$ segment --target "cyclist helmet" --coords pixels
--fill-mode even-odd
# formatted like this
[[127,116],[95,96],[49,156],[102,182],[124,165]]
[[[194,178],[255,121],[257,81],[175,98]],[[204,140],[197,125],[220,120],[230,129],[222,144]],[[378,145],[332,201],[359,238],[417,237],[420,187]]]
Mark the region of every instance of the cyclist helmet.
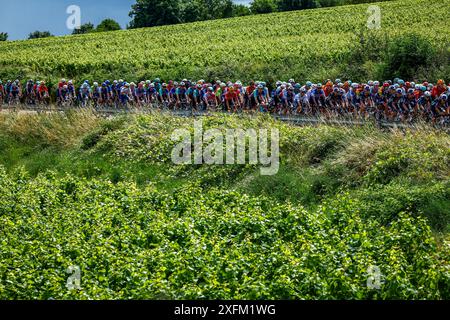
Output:
[[408,94],[414,94],[414,89],[410,88],[409,90],[408,88]]
[[448,98],[446,94],[442,94],[440,97],[441,100],[447,101],[447,97]]
[[410,87],[411,85],[411,83],[410,82],[406,82],[405,85],[406,87]]
[[258,87],[258,89],[264,89],[264,86],[261,84],[259,84]]
[[336,79],[335,81],[336,85],[337,83],[341,83],[342,82],[341,79]]
[[167,85],[168,84],[164,83],[163,82],[162,87],[167,87]]
[[95,88],[96,87],[98,86],[98,82],[94,82],[93,84]]
[[114,79],[113,84],[117,84],[118,82],[119,81],[115,80]]
[[185,81],[182,81],[180,84],[180,86],[185,86]]
[[398,94],[402,94],[403,93],[402,89],[398,88],[397,90],[396,88],[396,93]]
[[156,83],[158,83],[162,81],[158,78],[157,78],[153,81]]
[[63,85],[63,89],[68,89],[68,86],[67,85]]
[[311,81],[307,81],[306,84],[307,87],[311,87],[312,86],[312,82]]
[[427,87],[425,86],[421,86],[421,91],[425,91],[423,92],[427,91]]

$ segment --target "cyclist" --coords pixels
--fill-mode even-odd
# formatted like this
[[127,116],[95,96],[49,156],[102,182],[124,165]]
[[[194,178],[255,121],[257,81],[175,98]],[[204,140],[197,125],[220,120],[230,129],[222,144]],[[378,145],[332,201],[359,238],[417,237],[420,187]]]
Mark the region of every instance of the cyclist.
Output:
[[33,80],[31,79],[27,81],[25,88],[26,104],[33,105],[35,104],[35,97],[36,99],[34,87],[35,85]]
[[15,81],[11,83],[9,92],[10,98],[9,103],[16,103],[16,104],[20,103],[21,93],[22,92],[21,87],[19,80],[15,80]]
[[435,99],[439,97],[447,91],[447,87],[445,85],[444,80],[440,79],[439,79],[436,85],[432,88],[431,92],[433,99]]
[[261,112],[268,112],[269,101],[268,98],[268,94],[263,84],[262,83],[257,86],[253,93],[253,97],[256,103],[256,104]]
[[88,84],[89,83],[84,82],[81,86],[79,90],[79,97],[81,104],[82,107],[87,107],[90,99],[92,98],[91,94],[91,90]]
[[431,113],[433,117],[432,120],[434,125],[438,120],[441,117],[443,122],[449,120],[447,119],[450,114],[450,111],[448,103],[448,97],[446,94],[442,94],[436,99],[432,102],[431,107]]
[[215,110],[217,106],[217,102],[216,95],[214,91],[214,89],[211,85],[211,87],[207,87],[207,90],[203,97],[203,100],[208,111],[215,111]]
[[[172,102],[170,95],[170,91],[168,90],[167,85],[166,83],[163,83],[158,91],[158,99],[161,104],[164,108],[169,108]],[[160,85],[156,82],[155,83],[155,88]]]
[[38,99],[39,103],[49,104],[49,91],[45,83],[45,81],[41,81],[39,84],[38,88],[37,86]]
[[227,92],[225,94],[225,106],[227,111],[236,113],[237,111],[241,106],[240,107],[239,95],[239,91],[235,88],[233,84],[229,84]]
[[175,95],[176,99],[177,107],[179,109],[187,110],[188,103],[187,90],[186,85],[187,80],[185,79],[186,81],[182,81],[175,91]]
[[6,95],[6,91],[4,85],[3,87],[3,83],[0,79],[0,108],[2,104],[3,106],[4,99]]

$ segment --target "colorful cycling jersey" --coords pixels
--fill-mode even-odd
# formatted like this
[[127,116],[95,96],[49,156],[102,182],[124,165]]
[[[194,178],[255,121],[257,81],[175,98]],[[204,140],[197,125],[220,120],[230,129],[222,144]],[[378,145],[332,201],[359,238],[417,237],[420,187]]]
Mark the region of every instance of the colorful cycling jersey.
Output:
[[216,95],[212,92],[208,91],[204,96],[204,99],[208,102],[215,102],[216,100]]
[[253,93],[253,96],[256,98],[266,98],[268,95],[266,90],[262,89],[255,89]]
[[347,101],[352,104],[355,105],[359,104],[361,101],[359,94],[357,94],[353,88],[347,92],[346,97]]
[[419,105],[424,106],[428,106],[432,102],[431,98],[424,95],[423,96],[419,98],[418,103]]
[[20,89],[20,88],[17,84],[13,83],[10,88],[10,92],[13,93],[19,93]]
[[182,87],[180,87],[176,89],[175,94],[181,97],[182,97],[186,96],[186,92],[187,92],[186,88]]
[[167,98],[168,97],[170,93],[168,89],[165,89],[161,87],[159,90],[159,96],[165,98]]

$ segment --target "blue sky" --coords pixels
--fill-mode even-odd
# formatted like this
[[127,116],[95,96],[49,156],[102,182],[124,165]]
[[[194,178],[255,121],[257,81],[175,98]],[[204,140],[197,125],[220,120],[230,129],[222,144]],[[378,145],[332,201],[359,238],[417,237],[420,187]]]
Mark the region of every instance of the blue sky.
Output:
[[[81,17],[82,23],[91,22],[96,25],[106,18],[111,18],[118,21],[124,28],[130,19],[128,15],[131,6],[136,0],[122,0],[118,1],[110,0],[19,0],[14,1],[1,1],[0,20],[0,32],[7,32],[10,40],[26,39],[29,33],[37,30],[42,31],[49,31],[55,35],[64,35],[73,32],[66,27],[66,21],[69,16],[66,12],[68,5],[78,5],[81,9]],[[251,0],[236,0],[235,2],[245,3]]]

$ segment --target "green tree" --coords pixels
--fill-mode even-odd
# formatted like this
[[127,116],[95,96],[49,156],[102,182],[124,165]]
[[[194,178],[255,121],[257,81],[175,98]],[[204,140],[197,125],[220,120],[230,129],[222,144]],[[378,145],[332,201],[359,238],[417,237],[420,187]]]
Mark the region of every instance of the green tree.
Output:
[[254,0],[251,4],[250,8],[252,13],[259,14],[269,13],[277,11],[277,2],[274,0]]
[[98,32],[113,31],[117,30],[121,30],[119,23],[112,19],[105,19],[97,26],[96,31]]
[[6,41],[8,38],[8,33],[2,32],[0,34],[0,41]]
[[233,16],[239,17],[240,16],[246,16],[252,14],[252,12],[249,7],[241,4],[235,4],[233,8]]
[[202,4],[202,0],[190,0],[186,1],[181,2],[181,8],[180,10],[183,22],[192,22],[199,21],[207,19],[206,18]]
[[86,23],[82,25],[81,25],[79,29],[74,29],[72,34],[76,35],[77,34],[82,34],[91,33],[91,32],[95,31],[94,25],[91,23]]
[[175,24],[182,22],[181,16],[182,12],[181,11],[180,0],[138,0],[134,5],[133,4],[129,15],[132,19],[129,25],[129,28],[136,28]]
[[316,8],[319,6],[316,0],[279,0],[278,3],[278,7],[279,11],[289,11],[307,9]]
[[29,34],[28,39],[36,39],[41,38],[52,37],[53,35],[48,31],[36,31]]

